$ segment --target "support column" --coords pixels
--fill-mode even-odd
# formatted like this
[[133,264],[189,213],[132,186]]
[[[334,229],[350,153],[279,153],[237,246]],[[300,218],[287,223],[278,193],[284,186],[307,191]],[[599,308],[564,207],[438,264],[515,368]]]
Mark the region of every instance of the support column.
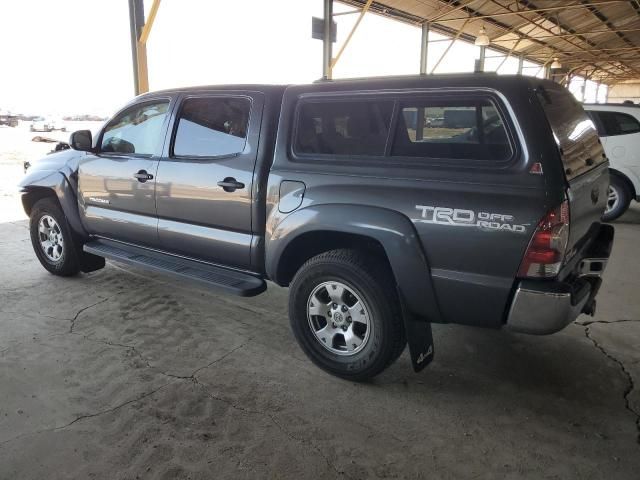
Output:
[[144,13],[143,0],[129,0],[130,33],[131,37],[131,45],[134,85],[134,91],[135,95],[140,94],[140,81],[138,73],[138,54],[138,40],[144,24]]
[[480,49],[480,53],[479,58],[476,62],[476,66],[475,71],[478,72],[484,72],[485,70],[486,46],[481,46]]
[[420,49],[420,71],[419,73],[423,75],[427,73],[428,50],[429,44],[429,36],[430,26],[429,22],[422,23],[421,51]]
[[598,82],[596,87],[595,98],[595,102],[593,103],[600,103],[599,100],[599,93],[601,85],[601,82]]
[[324,15],[323,22],[324,20],[323,39],[323,79],[332,79],[332,69],[331,65],[332,61],[332,37],[331,32],[333,13],[333,0],[324,0]]
[[522,75],[523,74],[524,60],[524,55],[520,54],[518,58],[518,72],[517,70],[518,75]]

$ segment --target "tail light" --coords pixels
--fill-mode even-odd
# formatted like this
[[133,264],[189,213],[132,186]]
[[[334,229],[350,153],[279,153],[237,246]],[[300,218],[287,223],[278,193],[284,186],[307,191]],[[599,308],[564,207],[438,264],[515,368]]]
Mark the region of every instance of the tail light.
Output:
[[560,206],[548,212],[539,222],[526,251],[518,272],[518,277],[541,278],[555,277],[560,271],[567,247],[569,235],[569,204],[566,199]]

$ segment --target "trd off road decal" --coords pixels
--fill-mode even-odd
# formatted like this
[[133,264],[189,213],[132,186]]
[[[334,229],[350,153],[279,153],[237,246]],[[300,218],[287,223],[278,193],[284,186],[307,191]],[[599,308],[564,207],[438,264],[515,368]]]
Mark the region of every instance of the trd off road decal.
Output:
[[527,224],[515,224],[513,216],[504,214],[484,212],[476,212],[471,210],[445,207],[417,205],[415,206],[421,213],[421,218],[413,220],[416,222],[455,226],[477,227],[481,229],[510,231],[516,233],[525,233]]

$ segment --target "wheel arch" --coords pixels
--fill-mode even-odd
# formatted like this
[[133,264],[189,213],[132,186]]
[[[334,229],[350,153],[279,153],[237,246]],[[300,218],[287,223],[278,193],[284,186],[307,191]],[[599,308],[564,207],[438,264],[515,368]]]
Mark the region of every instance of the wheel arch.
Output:
[[276,276],[278,285],[288,286],[297,271],[306,261],[315,256],[331,250],[346,248],[363,250],[380,258],[390,267],[387,255],[382,245],[377,239],[358,233],[345,232],[319,229],[304,232],[294,238],[286,245],[276,266],[277,270]]
[[638,191],[632,181],[627,174],[615,168],[610,167],[609,169],[610,175],[616,176],[616,177],[621,179],[627,187],[632,195],[632,199],[638,198]]
[[21,200],[23,208],[27,216],[30,216],[32,210],[35,203],[44,198],[48,197],[57,200],[55,201],[59,204],[58,198],[55,192],[52,188],[39,186],[24,188]]
[[300,266],[308,259],[320,253],[337,248],[353,248],[362,249],[381,256],[388,264],[404,304],[415,314],[434,322],[442,321],[431,278],[429,265],[416,231],[410,220],[398,212],[376,207],[332,204],[306,207],[287,215],[277,215],[267,223],[273,226],[267,230],[265,267],[268,277],[279,285],[286,286]]
[[58,202],[71,228],[75,233],[83,238],[87,238],[87,234],[81,222],[79,212],[76,195],[73,188],[68,180],[62,172],[52,172],[45,176],[37,179],[26,178],[21,182],[22,204],[25,212],[29,217],[33,207],[37,201],[43,198],[50,197],[55,198]]

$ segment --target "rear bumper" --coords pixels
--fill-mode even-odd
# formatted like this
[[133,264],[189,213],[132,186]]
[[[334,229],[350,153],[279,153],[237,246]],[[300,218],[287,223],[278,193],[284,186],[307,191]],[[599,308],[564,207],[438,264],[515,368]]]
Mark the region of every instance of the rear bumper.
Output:
[[559,331],[575,320],[582,313],[591,314],[595,313],[595,298],[602,282],[601,276],[605,269],[610,253],[614,235],[613,226],[602,224],[597,236],[583,254],[572,275],[565,281],[551,281],[521,280],[517,286],[507,317],[506,325],[510,330],[532,334],[549,334]]

